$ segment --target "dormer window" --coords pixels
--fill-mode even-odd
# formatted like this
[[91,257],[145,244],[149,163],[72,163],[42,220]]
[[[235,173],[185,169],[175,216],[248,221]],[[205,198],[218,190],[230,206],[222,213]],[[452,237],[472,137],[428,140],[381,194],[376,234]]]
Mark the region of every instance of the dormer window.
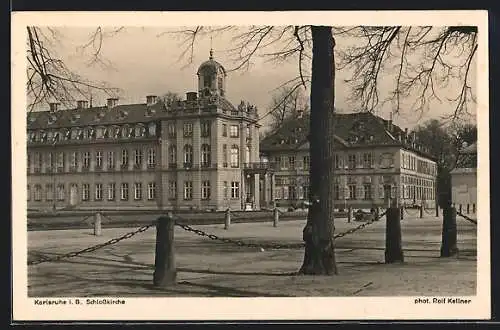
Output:
[[54,134],[52,131],[48,131],[46,134],[46,137],[47,141],[52,142]]
[[135,127],[135,136],[138,137],[143,137],[145,133],[145,127],[141,124],[140,124]]
[[113,129],[113,137],[116,139],[120,138],[120,136],[121,132],[120,127],[116,126]]
[[66,140],[70,140],[71,138],[72,131],[68,129],[64,129],[63,132],[65,141]]
[[148,135],[151,136],[155,136],[156,134],[156,124],[153,122],[148,125]]
[[128,112],[124,110],[121,110],[119,113],[119,119],[123,119],[122,120],[126,118],[128,116]]
[[56,122],[57,118],[55,115],[50,115],[48,119],[48,124],[50,125]]

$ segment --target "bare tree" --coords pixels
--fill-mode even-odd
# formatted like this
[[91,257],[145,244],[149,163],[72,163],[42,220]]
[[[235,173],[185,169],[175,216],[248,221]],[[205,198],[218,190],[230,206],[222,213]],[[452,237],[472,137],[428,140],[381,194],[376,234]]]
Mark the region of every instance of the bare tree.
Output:
[[[74,70],[68,67],[63,59],[58,56],[55,50],[56,44],[61,42],[62,36],[58,29],[47,27],[36,27],[32,26],[27,28],[27,52],[26,56],[28,64],[27,69],[27,94],[29,102],[29,111],[33,110],[37,106],[44,102],[51,101],[56,101],[68,105],[78,98],[90,99],[93,92],[102,93],[115,96],[119,90],[110,86],[107,83],[91,81],[80,75]],[[92,52],[90,61],[86,64],[91,65],[97,65],[109,67],[110,63],[105,60],[101,54],[102,45],[105,38],[111,37],[121,31],[121,27],[110,32],[104,32],[99,26],[91,35],[86,43],[80,47],[80,51],[90,50]]]
[[271,120],[270,127],[274,130],[280,127],[286,119],[297,116],[300,111],[307,112],[309,108],[307,100],[303,94],[303,88],[299,88],[292,91],[290,87],[282,87],[273,96],[270,107],[271,112]]
[[[475,101],[471,85],[471,67],[477,51],[477,26],[453,26],[449,27],[417,26],[406,27],[400,26],[376,27],[361,26],[349,28],[336,28],[333,35],[344,40],[351,40],[350,44],[337,49],[340,69],[350,70],[352,77],[346,81],[352,85],[351,99],[359,102],[363,110],[370,111],[387,102],[392,102],[395,114],[402,109],[402,99],[413,100],[410,111],[424,112],[432,100],[442,101],[444,97],[454,103],[454,110],[449,119],[456,119],[461,116],[472,115],[468,110],[468,104]],[[390,92],[385,95],[381,93],[381,80],[391,77],[393,82]],[[453,86],[458,86],[454,92],[456,96],[448,97],[441,95],[440,88],[453,91]]]

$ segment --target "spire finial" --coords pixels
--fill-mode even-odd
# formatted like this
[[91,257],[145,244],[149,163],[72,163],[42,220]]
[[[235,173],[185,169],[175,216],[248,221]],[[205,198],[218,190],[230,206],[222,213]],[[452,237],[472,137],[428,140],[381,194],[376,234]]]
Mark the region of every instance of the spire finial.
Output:
[[213,51],[212,44],[213,38],[211,35],[210,40],[210,54],[209,59],[212,60],[213,60]]

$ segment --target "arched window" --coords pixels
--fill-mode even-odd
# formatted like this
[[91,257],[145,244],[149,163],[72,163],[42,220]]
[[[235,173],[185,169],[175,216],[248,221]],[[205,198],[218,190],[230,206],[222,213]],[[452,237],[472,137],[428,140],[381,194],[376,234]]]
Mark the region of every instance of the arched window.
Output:
[[246,146],[246,150],[245,161],[246,163],[250,163],[251,162],[250,157],[250,147],[248,146]]
[[169,167],[172,167],[176,165],[177,161],[177,150],[176,145],[170,145],[168,153]]
[[206,144],[203,144],[201,147],[201,166],[204,167],[208,167],[210,166],[211,158],[211,150],[210,145]]
[[184,147],[184,163],[187,164],[191,165],[193,162],[193,148],[190,144],[186,144]]
[[156,134],[156,125],[153,121],[152,123],[149,123],[148,128],[148,135],[151,136],[155,136]]
[[238,168],[239,166],[239,149],[237,145],[232,145],[230,153],[230,159],[231,167],[234,168]]

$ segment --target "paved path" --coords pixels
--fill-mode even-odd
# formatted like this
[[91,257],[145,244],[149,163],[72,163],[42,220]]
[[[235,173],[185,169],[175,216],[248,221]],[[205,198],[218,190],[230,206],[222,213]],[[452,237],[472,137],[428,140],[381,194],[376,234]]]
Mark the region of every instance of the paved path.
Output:
[[[439,259],[441,235],[441,219],[432,217],[422,219],[407,217],[402,223],[403,247],[405,251],[405,264],[384,265],[385,220],[376,222],[357,232],[337,240],[337,256],[339,275],[334,277],[321,276],[317,277],[290,275],[299,268],[303,258],[303,249],[287,250],[264,250],[241,247],[204,238],[175,227],[176,261],[178,269],[178,284],[162,291],[151,286],[154,260],[155,232],[154,228],[118,243],[81,256],[56,262],[49,262],[28,267],[28,296],[191,296],[330,296],[431,295],[474,295],[476,285],[476,226],[462,219],[458,219],[458,247],[462,252],[459,258]],[[28,252],[30,257],[36,259],[37,254],[52,256],[77,250],[100,243],[129,232],[131,228],[103,229],[103,235],[99,237],[93,236],[91,230],[71,230],[28,232]],[[279,228],[274,228],[271,223],[245,223],[233,224],[229,230],[224,230],[222,225],[194,226],[207,232],[224,237],[259,243],[299,243],[305,220],[281,222]],[[357,222],[348,223],[342,218],[336,221],[336,234],[361,224]]]

